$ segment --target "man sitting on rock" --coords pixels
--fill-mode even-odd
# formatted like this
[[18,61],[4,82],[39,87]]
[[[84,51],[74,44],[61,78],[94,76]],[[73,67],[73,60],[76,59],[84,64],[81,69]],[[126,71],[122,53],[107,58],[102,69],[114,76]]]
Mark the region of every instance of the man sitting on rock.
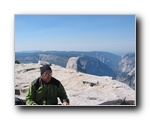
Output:
[[52,71],[50,66],[48,65],[44,65],[40,68],[41,74],[41,76],[32,82],[29,87],[26,98],[26,105],[56,105],[58,104],[58,100],[57,97],[59,97],[62,103],[62,105],[69,105],[69,100],[66,94],[66,92],[63,86],[60,81],[59,81],[53,77],[52,76]]

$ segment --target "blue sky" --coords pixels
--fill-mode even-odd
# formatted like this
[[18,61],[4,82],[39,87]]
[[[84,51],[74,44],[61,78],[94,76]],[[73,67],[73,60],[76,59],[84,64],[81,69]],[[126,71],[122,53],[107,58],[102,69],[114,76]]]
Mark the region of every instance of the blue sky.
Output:
[[133,15],[15,15],[15,51],[25,51],[38,50],[49,51],[53,50],[60,51],[98,51],[117,52],[121,53],[122,52],[135,52],[135,42],[136,44],[135,36],[136,32],[135,27],[135,16]]

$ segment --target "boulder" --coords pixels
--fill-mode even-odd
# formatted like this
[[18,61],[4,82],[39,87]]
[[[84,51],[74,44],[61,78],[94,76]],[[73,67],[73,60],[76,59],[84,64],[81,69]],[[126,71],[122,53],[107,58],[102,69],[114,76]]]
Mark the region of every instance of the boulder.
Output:
[[44,61],[38,61],[38,64],[41,65],[46,65],[46,64],[51,66],[52,65],[48,62]]

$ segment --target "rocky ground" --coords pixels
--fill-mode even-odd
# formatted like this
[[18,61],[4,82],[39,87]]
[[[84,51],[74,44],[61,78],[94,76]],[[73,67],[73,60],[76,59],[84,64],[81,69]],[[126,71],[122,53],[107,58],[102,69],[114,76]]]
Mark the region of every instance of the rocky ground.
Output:
[[[75,70],[65,68],[52,64],[51,69],[52,67],[53,73],[53,77],[61,81],[65,88],[69,99],[70,99],[70,105],[73,106],[87,106],[108,105],[131,105],[135,106],[136,104],[136,91],[132,89],[127,85],[118,81],[114,80],[113,81],[111,77],[105,76],[97,76],[86,74],[80,72],[76,72]],[[40,69],[41,65],[33,63],[29,63],[31,64],[15,64],[15,96],[19,97],[23,99],[24,99],[30,83],[34,80],[40,76]]]

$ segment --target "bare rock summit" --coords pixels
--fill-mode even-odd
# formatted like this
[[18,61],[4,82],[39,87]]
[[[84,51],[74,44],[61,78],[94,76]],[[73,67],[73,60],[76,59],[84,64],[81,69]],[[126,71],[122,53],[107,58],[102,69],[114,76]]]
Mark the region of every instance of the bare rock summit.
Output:
[[[131,105],[135,106],[136,104],[136,92],[127,85],[118,81],[114,80],[112,80],[112,77],[106,76],[96,76],[81,72],[77,72],[76,70],[72,69],[68,69],[52,64],[51,68],[52,68],[53,73],[53,77],[54,77],[60,81],[64,86],[66,90],[68,97],[70,100],[70,106],[89,106],[110,105]],[[34,63],[35,64],[31,63],[32,64],[15,64],[15,96],[25,99],[26,93],[29,87],[29,84],[38,77],[40,76],[40,69],[41,65]],[[72,62],[74,63],[74,61],[78,63],[77,58],[72,58]],[[77,68],[78,66],[72,64],[72,66],[70,67]]]

